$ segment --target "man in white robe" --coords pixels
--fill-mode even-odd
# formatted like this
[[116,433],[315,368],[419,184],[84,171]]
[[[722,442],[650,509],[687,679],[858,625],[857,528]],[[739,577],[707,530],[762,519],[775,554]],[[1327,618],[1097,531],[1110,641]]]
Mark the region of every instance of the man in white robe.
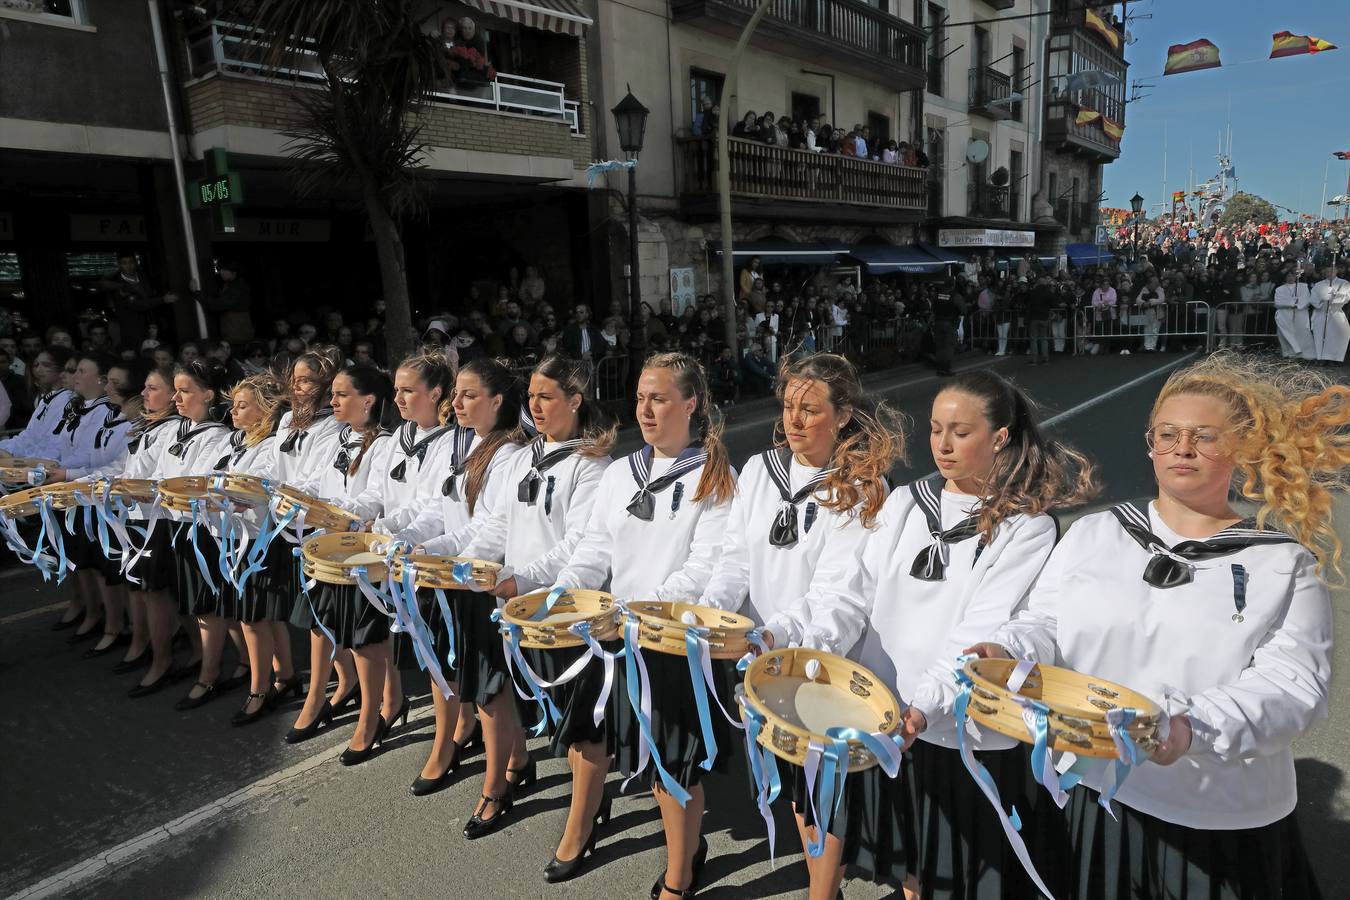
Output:
[[1292,269],[1286,273],[1284,281],[1274,292],[1275,320],[1282,356],[1286,358],[1308,358],[1312,351],[1312,335],[1309,323],[1308,308],[1311,301],[1310,285],[1298,280],[1297,272]]
[[1328,265],[1325,270],[1325,278],[1314,285],[1311,292],[1312,317],[1311,326],[1318,361],[1339,363],[1344,361],[1347,348],[1350,343],[1350,324],[1347,320],[1345,308],[1350,301],[1350,282],[1337,276],[1335,263]]

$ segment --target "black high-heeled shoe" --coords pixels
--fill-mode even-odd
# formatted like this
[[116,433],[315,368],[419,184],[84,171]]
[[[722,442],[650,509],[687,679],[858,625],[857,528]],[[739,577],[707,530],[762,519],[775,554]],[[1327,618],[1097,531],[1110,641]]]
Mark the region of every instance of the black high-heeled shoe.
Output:
[[105,632],[103,638],[112,637],[111,641],[101,647],[97,645],[86,650],[81,656],[87,659],[101,657],[109,653],[130,642],[130,635],[122,633],[114,635],[109,635]]
[[120,661],[112,668],[111,673],[116,675],[127,674],[142,668],[151,663],[153,654],[149,646],[133,659]]
[[[537,768],[533,758],[529,758],[525,766],[518,768],[507,768],[506,773],[506,778],[508,785],[508,790],[513,794],[523,788],[537,781]],[[510,776],[517,773],[521,773],[518,779],[512,780]]]
[[405,696],[399,709],[388,721],[381,714],[375,742],[371,745],[382,743],[399,723],[401,718],[403,726],[406,726],[410,711],[410,704],[407,697]]
[[[501,829],[505,824],[514,802],[509,786],[507,791],[500,797],[494,797],[484,794],[476,810],[464,827],[463,832],[466,838],[472,840],[487,836]],[[490,802],[496,806],[496,813],[489,819],[483,820],[482,814]]]
[[103,633],[99,626],[101,625],[101,619],[94,623],[94,627],[91,627],[89,631],[81,633],[78,632],[66,638],[68,644],[76,644],[101,637]]
[[[269,694],[265,692],[261,693],[250,692],[247,696],[245,703],[231,718],[230,723],[234,726],[242,726],[254,723],[271,709],[267,701]],[[253,712],[247,712],[248,704],[256,699],[262,701]]]
[[180,711],[187,711],[200,707],[215,697],[218,693],[217,684],[198,681],[193,686],[204,688],[203,692],[194,698],[190,693],[175,703],[174,708]]
[[360,706],[361,694],[359,683],[341,697],[335,698],[332,702],[332,707],[335,714],[344,712],[349,708]]
[[222,692],[229,691],[242,686],[248,685],[251,681],[251,671],[250,667],[246,665],[241,665],[242,672],[238,672],[228,677],[219,679],[219,690]]
[[[362,749],[356,749],[349,746],[342,753],[339,758],[341,765],[349,767],[361,764],[371,757],[376,747],[380,745],[382,738],[379,725],[377,725],[377,732],[375,737],[368,746]],[[382,719],[380,724],[384,724]]]
[[436,792],[447,786],[449,782],[449,776],[459,768],[464,757],[465,749],[473,738],[473,735],[462,744],[455,742],[452,738],[451,742],[454,752],[452,759],[443,772],[436,778],[425,778],[419,775],[410,786],[410,791],[413,796],[425,796]]
[[700,843],[692,861],[692,875],[689,887],[681,891],[670,887],[665,882],[667,872],[663,871],[652,887],[650,894],[651,900],[658,900],[663,890],[670,892],[683,900],[694,897],[699,887],[700,877],[707,858],[708,848],[706,838],[700,837]]
[[318,716],[308,725],[302,728],[292,727],[282,739],[286,744],[296,744],[306,741],[315,735],[322,726],[331,723],[334,713],[331,704],[325,701]]
[[466,759],[485,749],[482,737],[482,730],[481,721],[475,719],[474,730],[462,743],[458,744],[458,758]]
[[288,695],[298,698],[301,696],[301,682],[298,675],[294,674],[288,678],[278,681],[274,680],[271,690],[267,694],[266,705],[270,708],[274,708],[284,702]]
[[605,794],[593,822],[591,832],[586,843],[575,858],[568,860],[561,860],[555,855],[543,871],[546,883],[559,883],[576,877],[584,870],[586,856],[593,855],[601,826],[609,821],[611,813],[611,797]]
[[58,619],[53,624],[51,630],[58,631],[67,630],[78,626],[82,621],[83,617],[78,614],[73,618],[69,619]]
[[172,680],[170,677],[171,672],[167,669],[161,676],[154,681],[148,684],[138,684],[132,687],[127,693],[128,698],[141,698],[156,693],[161,690]]
[[169,669],[167,676],[170,682],[177,682],[192,676],[200,670],[201,666],[201,660],[197,659],[178,666],[174,666]]

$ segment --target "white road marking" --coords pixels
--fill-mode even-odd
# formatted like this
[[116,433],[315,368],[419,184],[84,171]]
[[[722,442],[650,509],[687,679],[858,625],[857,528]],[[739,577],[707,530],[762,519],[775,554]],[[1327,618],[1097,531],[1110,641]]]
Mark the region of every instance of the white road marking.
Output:
[[1169,370],[1180,366],[1197,355],[1194,351],[1177,359],[1085,401],[1042,422],[1041,427],[1048,428],[1088,410],[1111,398],[1128,391],[1141,384]]
[[57,602],[1,617],[0,618],[0,626],[34,617],[63,608],[67,605],[65,601]]

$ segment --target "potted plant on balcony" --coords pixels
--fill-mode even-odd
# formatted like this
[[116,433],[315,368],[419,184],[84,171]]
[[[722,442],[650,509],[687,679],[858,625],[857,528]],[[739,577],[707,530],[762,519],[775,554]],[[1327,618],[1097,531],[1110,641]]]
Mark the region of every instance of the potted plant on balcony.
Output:
[[990,184],[999,187],[1007,186],[1009,179],[1009,173],[1006,167],[999,166],[990,176]]
[[447,50],[452,80],[459,85],[480,86],[496,80],[496,72],[487,59],[486,43],[479,32],[473,19],[466,16],[459,21],[458,34],[453,43]]

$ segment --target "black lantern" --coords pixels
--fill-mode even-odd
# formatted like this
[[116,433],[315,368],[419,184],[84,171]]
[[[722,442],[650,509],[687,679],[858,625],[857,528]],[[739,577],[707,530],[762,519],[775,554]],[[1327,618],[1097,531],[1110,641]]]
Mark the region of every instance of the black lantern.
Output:
[[650,111],[631,93],[631,86],[627,94],[612,110],[621,149],[631,156],[637,155],[643,147],[646,121]]
[[1130,200],[1133,213],[1137,217],[1141,212],[1144,202],[1144,198],[1136,192],[1136,193]]

